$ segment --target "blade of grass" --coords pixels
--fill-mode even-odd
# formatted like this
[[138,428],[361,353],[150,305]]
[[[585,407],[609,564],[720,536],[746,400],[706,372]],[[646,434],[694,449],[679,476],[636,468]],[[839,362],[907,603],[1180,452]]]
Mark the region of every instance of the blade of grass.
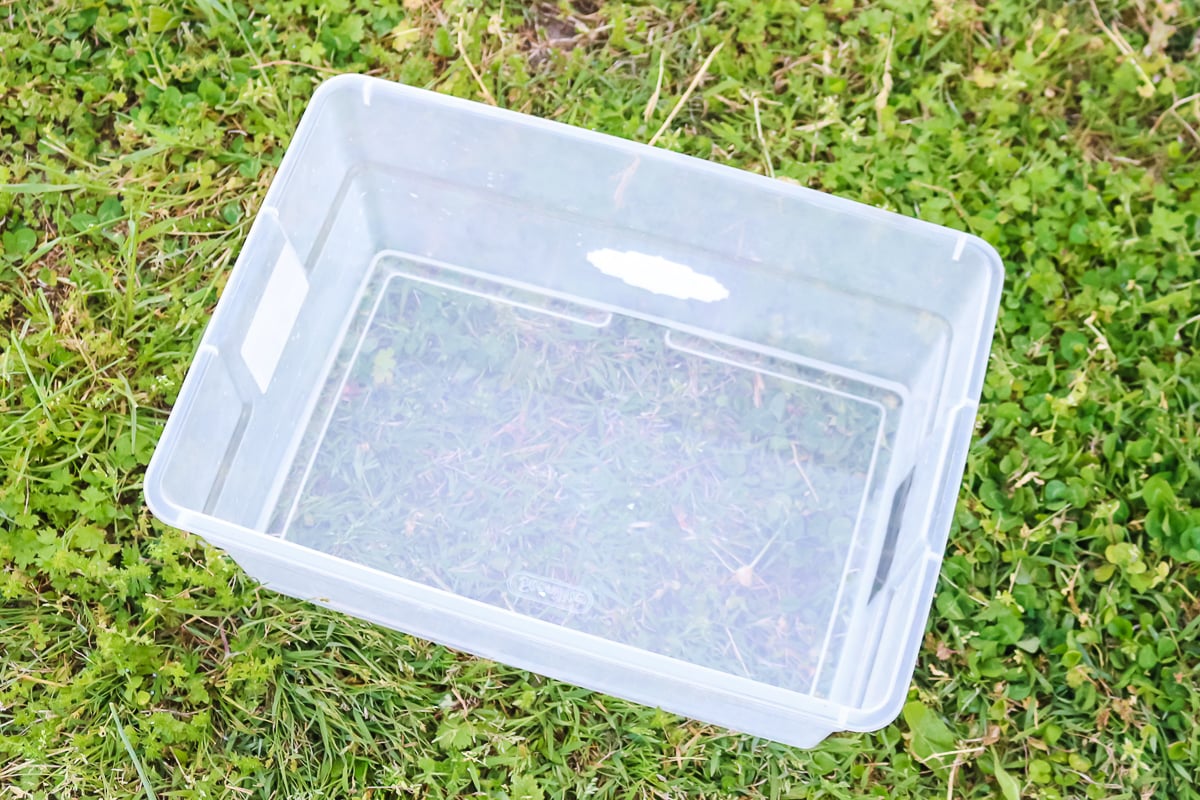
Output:
[[145,794],[148,800],[157,800],[157,796],[141,761],[136,753],[120,719],[114,704],[109,704],[111,716],[116,728],[119,737],[139,777]]
[[721,41],[713,49],[705,59],[672,109],[660,127],[647,143],[653,147],[657,142],[667,131],[676,117],[705,76],[713,60],[723,47],[725,42]]

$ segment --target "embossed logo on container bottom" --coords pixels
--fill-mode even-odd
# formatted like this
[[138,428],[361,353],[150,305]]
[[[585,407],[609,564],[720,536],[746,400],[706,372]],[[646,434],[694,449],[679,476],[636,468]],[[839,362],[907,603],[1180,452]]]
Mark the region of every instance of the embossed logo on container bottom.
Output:
[[518,572],[509,576],[506,583],[508,589],[514,596],[557,608],[573,613],[581,613],[589,609],[594,601],[591,594],[582,588],[553,579],[524,572]]

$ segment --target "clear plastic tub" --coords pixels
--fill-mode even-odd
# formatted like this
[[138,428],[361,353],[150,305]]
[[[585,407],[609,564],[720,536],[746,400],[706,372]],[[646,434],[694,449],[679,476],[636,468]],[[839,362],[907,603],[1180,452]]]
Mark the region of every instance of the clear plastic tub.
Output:
[[304,116],[203,340],[146,476],[146,497],[155,515],[228,551],[248,572],[272,588],[489,658],[767,738],[809,747],[836,730],[874,730],[893,720],[904,700],[935,584],[976,412],[1002,281],[1002,266],[994,250],[975,237],[790,185],[603,135],[369,78],[340,76],[322,85]]

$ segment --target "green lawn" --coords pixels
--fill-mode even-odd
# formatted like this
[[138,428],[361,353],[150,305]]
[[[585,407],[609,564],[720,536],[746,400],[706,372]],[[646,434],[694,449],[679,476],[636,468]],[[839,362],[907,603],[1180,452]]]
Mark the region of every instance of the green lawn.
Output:
[[[1190,0],[1052,4],[919,0],[806,4],[790,0],[490,1],[482,11],[461,0],[177,0],[119,3],[8,0],[0,15],[0,798],[272,798],[513,797],[1198,797],[1193,776],[1200,764],[1200,411],[1200,3]],[[143,471],[207,319],[306,101],[321,78],[343,71],[369,72],[730,164],[980,234],[1006,258],[1008,279],[978,427],[939,588],[905,717],[879,733],[837,735],[814,751],[796,751],[481,661],[261,590],[221,554],[151,519],[140,496]]]

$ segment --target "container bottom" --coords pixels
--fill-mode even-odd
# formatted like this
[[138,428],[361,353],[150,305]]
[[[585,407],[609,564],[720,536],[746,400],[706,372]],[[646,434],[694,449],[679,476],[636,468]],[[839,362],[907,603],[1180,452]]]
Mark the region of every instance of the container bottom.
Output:
[[890,388],[756,350],[752,346],[491,281],[400,253],[379,255],[359,316],[335,363],[276,513],[275,529],[295,543],[511,612],[796,692],[826,693],[856,611],[864,603],[871,581],[863,578],[882,524],[866,512],[884,481],[889,438],[904,404]]

